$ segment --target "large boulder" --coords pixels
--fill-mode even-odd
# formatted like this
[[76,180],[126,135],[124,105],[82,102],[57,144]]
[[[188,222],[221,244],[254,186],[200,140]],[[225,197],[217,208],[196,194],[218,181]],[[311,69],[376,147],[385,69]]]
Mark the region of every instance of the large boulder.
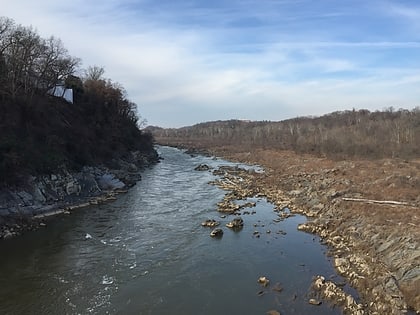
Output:
[[210,166],[209,166],[206,164],[200,164],[193,170],[200,171],[207,171],[211,169]]
[[121,189],[125,187],[125,184],[113,175],[111,174],[104,174],[97,179],[99,187],[103,190],[110,190]]

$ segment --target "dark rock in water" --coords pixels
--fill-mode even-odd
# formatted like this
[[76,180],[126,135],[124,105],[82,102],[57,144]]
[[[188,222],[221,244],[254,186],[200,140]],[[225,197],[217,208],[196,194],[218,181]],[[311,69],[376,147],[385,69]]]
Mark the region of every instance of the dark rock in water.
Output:
[[283,289],[281,285],[279,284],[281,283],[277,283],[273,286],[272,290],[276,292],[281,292]]
[[256,202],[247,202],[239,207],[243,208],[249,208],[256,207]]
[[202,164],[198,165],[198,166],[194,168],[194,170],[199,171],[206,171],[210,170],[210,166],[209,166],[206,164]]
[[205,221],[200,224],[204,227],[214,227],[219,225],[220,223],[213,219],[209,219]]
[[240,217],[236,217],[238,218],[235,218],[230,222],[226,224],[227,227],[232,228],[242,228],[244,224],[243,219]]
[[223,230],[219,228],[215,228],[217,229],[212,230],[210,234],[211,237],[221,237],[223,234]]

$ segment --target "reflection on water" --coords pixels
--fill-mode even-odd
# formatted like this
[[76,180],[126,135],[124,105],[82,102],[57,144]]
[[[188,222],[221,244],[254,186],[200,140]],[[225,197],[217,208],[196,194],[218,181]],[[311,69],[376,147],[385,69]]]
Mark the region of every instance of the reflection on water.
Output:
[[[319,273],[331,278],[334,273],[322,247],[314,236],[297,231],[296,225],[305,221],[303,216],[295,216],[279,223],[272,222],[277,217],[272,205],[261,199],[251,199],[257,203],[255,215],[242,215],[245,225],[241,231],[235,232],[224,227],[233,217],[221,219],[216,211],[216,203],[222,199],[224,192],[207,183],[214,178],[211,172],[194,171],[194,167],[201,163],[216,167],[230,163],[200,156],[192,157],[174,148],[158,148],[165,160],[143,173],[143,181],[113,203],[86,208],[70,215],[56,218],[45,229],[0,243],[0,314],[264,314],[272,308],[286,314],[340,314],[340,310],[332,309],[326,305],[312,306],[307,303],[310,283],[313,276]],[[200,222],[209,218],[220,220],[225,233],[221,239],[209,238],[210,229],[201,227]],[[267,276],[272,284],[264,289],[256,282],[260,276]],[[271,289],[276,286],[282,288],[281,293]],[[253,235],[256,230],[260,233],[260,238]]]

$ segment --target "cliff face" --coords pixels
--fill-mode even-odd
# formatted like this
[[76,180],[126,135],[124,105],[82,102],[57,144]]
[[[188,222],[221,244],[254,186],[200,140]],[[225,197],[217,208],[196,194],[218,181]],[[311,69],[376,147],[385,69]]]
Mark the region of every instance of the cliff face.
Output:
[[132,152],[129,159],[113,161],[115,170],[104,166],[96,167],[84,167],[81,171],[71,172],[64,168],[54,174],[33,176],[27,179],[24,184],[14,188],[0,188],[0,238],[8,238],[20,234],[23,230],[36,228],[42,222],[38,220],[50,215],[68,212],[73,209],[108,200],[113,199],[115,194],[123,191],[141,179],[140,170],[158,161],[157,153],[153,151],[147,154]]

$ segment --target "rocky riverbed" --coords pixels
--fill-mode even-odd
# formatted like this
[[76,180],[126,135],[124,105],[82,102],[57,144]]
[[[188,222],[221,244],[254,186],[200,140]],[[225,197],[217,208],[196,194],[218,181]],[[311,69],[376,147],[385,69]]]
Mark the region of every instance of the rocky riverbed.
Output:
[[76,209],[113,200],[117,194],[122,193],[141,179],[140,171],[158,161],[157,152],[147,154],[134,152],[125,160],[114,160],[112,169],[104,166],[90,167],[84,167],[80,172],[69,172],[66,168],[54,174],[30,177],[17,187],[6,187],[0,188],[0,239],[5,239],[16,236],[28,230],[32,230],[46,226],[45,220],[52,215],[67,214]]
[[324,275],[314,275],[313,288],[318,298],[331,301],[342,306],[344,314],[391,314],[420,313],[420,250],[419,246],[420,234],[420,161],[383,160],[377,161],[336,161],[310,156],[300,156],[290,152],[259,151],[255,152],[233,152],[226,148],[212,152],[234,160],[263,165],[266,171],[262,173],[228,168],[216,171],[223,177],[214,183],[228,191],[223,201],[219,205],[219,211],[231,213],[237,210],[233,200],[256,196],[265,197],[278,207],[279,219],[289,214],[284,209],[290,209],[291,213],[305,214],[310,219],[308,223],[300,225],[299,230],[319,235],[324,243],[328,245],[330,254],[334,259],[335,268],[359,293],[358,300],[342,291],[340,286]]

